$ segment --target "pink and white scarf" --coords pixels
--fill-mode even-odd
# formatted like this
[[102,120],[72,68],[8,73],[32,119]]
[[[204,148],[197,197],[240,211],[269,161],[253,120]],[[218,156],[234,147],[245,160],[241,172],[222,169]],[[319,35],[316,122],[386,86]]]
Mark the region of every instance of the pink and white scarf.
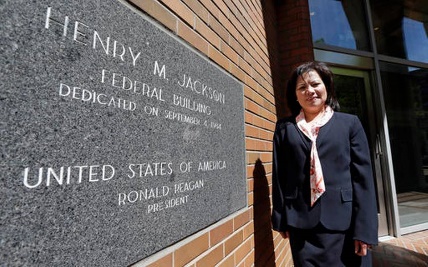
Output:
[[318,154],[316,143],[317,138],[320,128],[326,124],[331,118],[334,112],[331,107],[326,105],[324,114],[321,118],[317,118],[313,123],[307,123],[302,109],[301,113],[296,117],[296,121],[299,128],[312,142],[311,152],[310,157],[310,179],[311,201],[311,206],[313,206],[316,201],[325,191],[324,177],[323,176],[322,168]]

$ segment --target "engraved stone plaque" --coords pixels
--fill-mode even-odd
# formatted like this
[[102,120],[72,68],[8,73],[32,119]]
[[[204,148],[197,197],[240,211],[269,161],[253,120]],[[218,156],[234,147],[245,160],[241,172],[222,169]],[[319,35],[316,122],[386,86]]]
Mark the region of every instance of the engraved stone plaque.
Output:
[[128,266],[199,231],[246,206],[245,155],[243,85],[128,4],[121,1],[109,0],[38,1],[6,0],[0,3],[1,37],[0,111],[1,121],[1,156],[0,173],[1,181],[0,262],[8,266]]

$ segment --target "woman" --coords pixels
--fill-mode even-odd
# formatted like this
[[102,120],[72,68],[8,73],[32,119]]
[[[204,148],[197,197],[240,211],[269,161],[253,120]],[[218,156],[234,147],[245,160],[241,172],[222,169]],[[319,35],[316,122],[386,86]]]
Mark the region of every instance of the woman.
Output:
[[273,163],[273,210],[272,217],[273,229],[280,232],[283,237],[289,239],[295,266],[371,266],[370,246],[377,244],[377,207],[368,145],[364,130],[357,116],[338,112],[339,105],[335,97],[333,79],[333,74],[325,64],[316,62],[308,62],[296,68],[292,74],[287,89],[287,100],[292,116],[277,122],[274,138]]

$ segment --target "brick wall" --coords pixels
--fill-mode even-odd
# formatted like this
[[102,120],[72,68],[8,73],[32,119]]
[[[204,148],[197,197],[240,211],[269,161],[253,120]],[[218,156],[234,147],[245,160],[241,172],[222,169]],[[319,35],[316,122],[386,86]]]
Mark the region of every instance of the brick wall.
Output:
[[[130,0],[130,3],[157,21],[161,25],[205,55],[244,84],[246,152],[248,207],[206,229],[150,257],[139,264],[141,266],[193,266],[197,267],[216,266],[291,266],[291,255],[287,240],[282,239],[280,235],[272,231],[270,222],[271,206],[272,137],[278,113],[283,114],[284,106],[281,98],[276,97],[282,90],[284,69],[301,59],[298,53],[289,65],[286,52],[277,49],[285,44],[278,27],[290,32],[294,26],[301,30],[308,30],[300,24],[292,24],[292,27],[286,27],[290,20],[283,17],[284,14],[291,15],[299,14],[305,9],[297,6],[287,14],[285,6],[270,0]],[[295,46],[306,44],[293,34],[293,42],[297,43],[291,48],[299,50],[303,54],[308,51],[304,48]]]
[[289,75],[294,68],[304,62],[314,60],[314,56],[310,23],[310,17],[308,4],[308,0],[279,0],[276,7],[278,22],[277,28],[278,34],[279,60],[279,68],[281,75],[276,79],[277,83],[275,87],[275,96],[277,105],[277,114],[279,118],[286,116],[289,114],[285,104],[285,90],[288,80]]

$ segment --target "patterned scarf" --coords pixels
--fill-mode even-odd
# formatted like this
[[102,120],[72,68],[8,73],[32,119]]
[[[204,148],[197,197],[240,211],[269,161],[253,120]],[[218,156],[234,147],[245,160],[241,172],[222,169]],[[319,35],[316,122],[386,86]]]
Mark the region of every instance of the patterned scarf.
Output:
[[302,109],[301,113],[296,117],[296,121],[299,128],[312,142],[311,152],[310,159],[310,178],[311,200],[311,206],[313,206],[316,201],[325,191],[325,187],[322,169],[321,163],[320,162],[316,145],[316,141],[320,128],[326,124],[332,117],[334,112],[331,107],[326,105],[324,114],[321,118],[317,118],[313,123],[307,123]]

